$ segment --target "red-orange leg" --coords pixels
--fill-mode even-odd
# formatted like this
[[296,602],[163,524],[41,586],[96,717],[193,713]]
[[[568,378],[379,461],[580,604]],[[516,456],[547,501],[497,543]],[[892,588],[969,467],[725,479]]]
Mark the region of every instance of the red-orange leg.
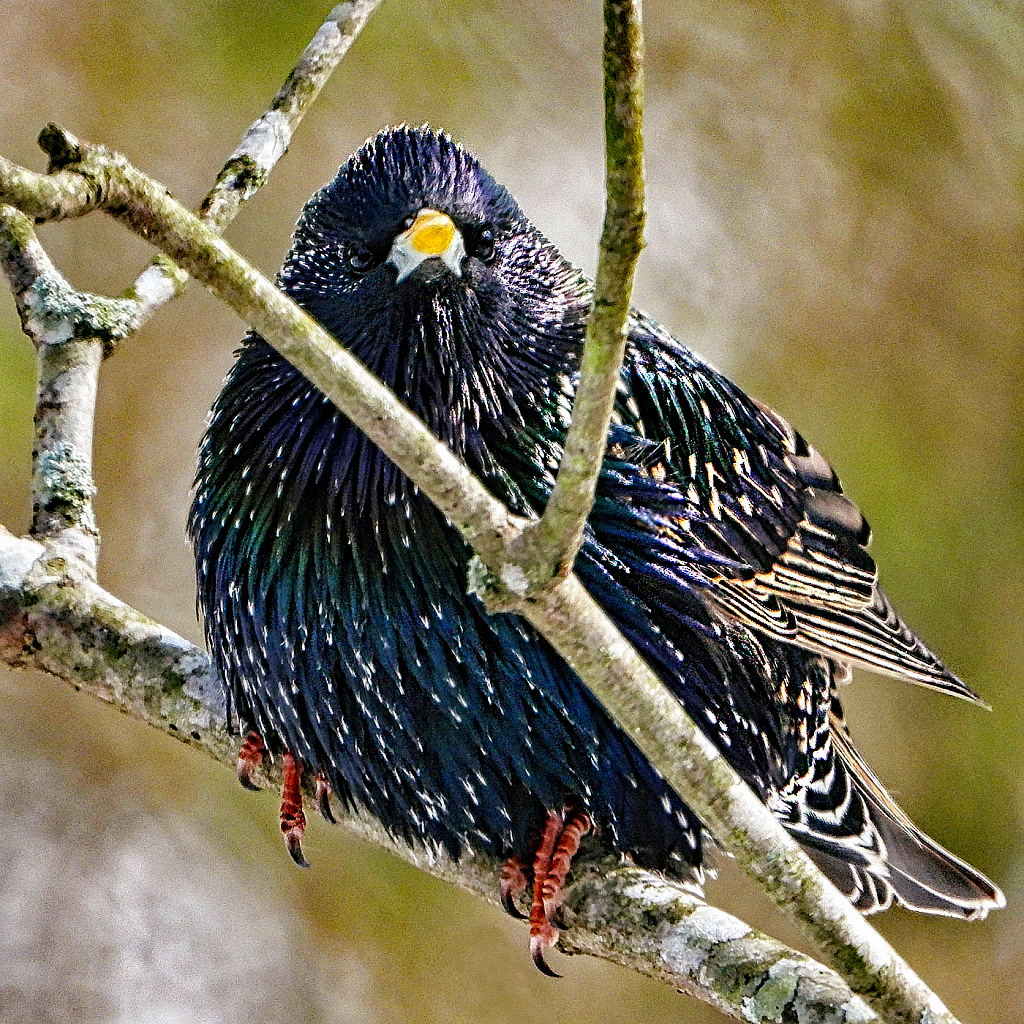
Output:
[[537,968],[547,976],[559,977],[545,962],[544,951],[558,943],[559,930],[551,919],[562,899],[562,888],[573,858],[577,852],[582,838],[592,827],[591,817],[577,808],[560,812],[549,811],[534,860],[534,889],[530,915],[531,931],[531,956]]
[[245,788],[258,792],[259,788],[252,780],[252,774],[261,767],[265,756],[266,748],[262,738],[256,731],[249,731],[240,747],[236,763],[236,774],[239,781]]
[[550,977],[560,977],[545,964],[544,951],[554,945],[558,938],[558,931],[550,922],[546,913],[543,892],[544,883],[551,868],[552,857],[564,823],[563,815],[549,810],[534,859],[534,889],[530,915],[530,945],[532,958],[539,971]]
[[590,816],[584,812],[576,810],[568,815],[552,856],[549,871],[541,886],[541,892],[545,913],[550,923],[562,897],[562,888],[573,858],[578,851],[583,836],[590,831],[592,824]]
[[301,842],[306,826],[306,820],[302,806],[301,781],[301,764],[290,752],[285,751],[282,759],[283,779],[281,802],[280,823],[287,850],[295,863],[301,867],[309,867],[301,848]]

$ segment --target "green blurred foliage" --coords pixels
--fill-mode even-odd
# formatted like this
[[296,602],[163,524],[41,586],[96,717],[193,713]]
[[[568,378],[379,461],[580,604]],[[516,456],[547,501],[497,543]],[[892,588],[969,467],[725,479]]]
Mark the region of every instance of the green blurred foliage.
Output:
[[[1024,392],[1024,161],[1024,24],[1012,5],[986,2],[647,2],[649,223],[637,301],[790,419],[832,462],[875,528],[874,550],[888,591],[914,627],[994,706],[991,714],[862,672],[846,698],[853,731],[879,774],[926,831],[1000,880],[1011,906],[978,926],[891,912],[877,922],[964,1019],[1012,1022],[1024,1013],[1021,700]],[[0,753],[26,766],[26,778],[0,782],[0,802],[15,811],[28,791],[55,821],[71,799],[75,826],[46,842],[116,852],[127,820],[144,836],[180,830],[197,859],[163,864],[212,925],[234,920],[205,895],[215,881],[265,932],[286,937],[284,952],[263,938],[238,981],[263,1019],[458,1021],[719,1019],[666,989],[603,965],[573,960],[559,985],[535,976],[521,929],[495,912],[315,822],[308,843],[313,869],[300,876],[281,853],[273,799],[241,793],[227,774],[174,743],[46,680],[0,675]],[[370,22],[267,186],[230,230],[231,240],[268,273],[277,269],[300,205],[365,137],[385,123],[433,121],[466,142],[568,256],[592,270],[601,206],[600,5],[389,0]],[[6,89],[0,153],[39,168],[33,137],[48,119],[121,150],[187,201],[197,202],[248,123],[264,108],[327,9],[312,3],[30,0],[11,9],[0,49],[0,81]],[[243,327],[196,287],[165,311],[104,367],[96,439],[97,507],[104,538],[102,581],[116,593],[196,641],[192,571],[183,528],[197,437]],[[218,949],[193,938],[204,966],[158,1010],[136,978],[159,971],[158,953],[127,961],[117,942],[98,955],[50,942],[41,952],[0,923],[0,1017],[29,1020],[228,1020],[235,1011],[224,953],[250,941],[230,929]],[[0,522],[19,532],[27,526],[33,359],[9,300],[0,304]],[[118,293],[144,265],[148,249],[113,225],[95,219],[47,228],[42,237],[57,264],[77,286]],[[793,942],[766,904],[725,864],[710,897]],[[72,879],[43,876],[16,897],[44,914]],[[175,918],[160,942],[191,942],[192,930]],[[95,1003],[79,1003],[66,991],[68,977],[82,978]],[[82,923],[54,912],[52,935],[73,935]],[[110,897],[101,873],[90,880],[95,900]],[[18,815],[23,841],[33,825]]]

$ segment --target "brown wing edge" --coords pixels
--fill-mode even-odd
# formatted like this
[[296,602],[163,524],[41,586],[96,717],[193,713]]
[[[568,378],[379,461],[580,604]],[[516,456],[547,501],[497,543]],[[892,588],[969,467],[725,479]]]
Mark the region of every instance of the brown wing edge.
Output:
[[773,409],[755,400],[762,414],[774,424],[790,450],[789,461],[805,491],[805,517],[773,570],[748,580],[720,580],[711,589],[720,604],[753,627],[785,641],[881,673],[946,693],[990,710],[989,705],[942,662],[901,619],[886,594],[878,587],[876,565],[867,550],[871,537],[870,526],[856,504],[845,495],[838,476],[825,457]]

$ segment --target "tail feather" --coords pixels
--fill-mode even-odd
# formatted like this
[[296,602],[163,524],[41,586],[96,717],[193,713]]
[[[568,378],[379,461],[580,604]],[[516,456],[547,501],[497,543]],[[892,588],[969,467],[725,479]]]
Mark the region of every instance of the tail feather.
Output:
[[1004,895],[988,878],[926,836],[897,805],[854,748],[840,713],[831,713],[828,746],[816,753],[813,778],[794,791],[782,794],[777,809],[784,824],[833,883],[865,914],[885,909],[894,902],[919,912],[971,919],[984,918],[989,910],[1005,906]]
[[1005,896],[987,877],[925,835],[897,805],[855,749],[845,729],[832,729],[833,744],[841,760],[852,776],[854,790],[860,795],[875,826],[883,848],[888,869],[888,881],[899,903],[916,911],[975,919],[984,918],[989,910],[1005,906]]

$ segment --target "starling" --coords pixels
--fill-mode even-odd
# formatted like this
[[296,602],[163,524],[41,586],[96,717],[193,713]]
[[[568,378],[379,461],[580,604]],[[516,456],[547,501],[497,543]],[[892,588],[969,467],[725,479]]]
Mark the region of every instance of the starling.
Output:
[[[550,920],[572,857],[590,827],[639,865],[700,881],[708,838],[699,821],[544,639],[516,615],[489,616],[465,585],[470,551],[454,528],[366,436],[256,333],[249,333],[216,401],[201,448],[189,530],[196,552],[199,606],[231,716],[247,732],[237,770],[245,783],[267,750],[284,758],[283,829],[291,855],[303,865],[301,774],[314,773],[318,804],[330,816],[329,795],[373,813],[393,836],[459,855],[478,850],[507,860],[499,891],[510,913],[532,874],[531,943],[537,965],[558,934]],[[866,914],[897,903],[922,912],[977,919],[1005,901],[994,884],[916,829],[851,744],[837,689],[856,664],[977,702],[978,698],[908,629],[878,586],[867,524],[825,459],[779,415],[746,394],[646,315],[633,310],[615,410],[594,506],[575,568],[581,581],[732,765],[837,886]],[[371,138],[303,208],[279,286],[401,397],[516,515],[537,517],[549,498],[566,430],[593,286],[528,220],[510,194],[446,133],[402,126]]]

